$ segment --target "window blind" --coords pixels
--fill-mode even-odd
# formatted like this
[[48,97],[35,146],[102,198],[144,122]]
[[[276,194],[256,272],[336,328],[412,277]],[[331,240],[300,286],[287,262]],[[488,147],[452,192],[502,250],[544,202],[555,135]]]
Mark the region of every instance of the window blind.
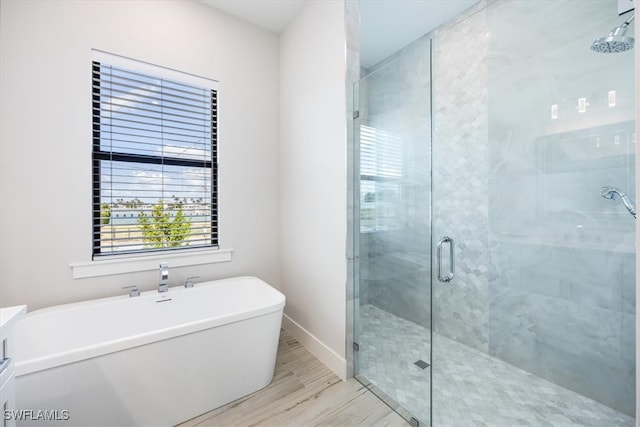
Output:
[[218,246],[217,188],[217,90],[175,80],[102,61],[92,61],[93,131],[93,256]]
[[399,179],[402,175],[402,140],[398,135],[370,126],[360,125],[360,173],[363,179],[378,180],[376,179],[386,178]]
[[388,230],[399,227],[402,170],[403,166],[403,148],[401,136],[371,126],[360,125],[360,226],[361,232],[368,232]]

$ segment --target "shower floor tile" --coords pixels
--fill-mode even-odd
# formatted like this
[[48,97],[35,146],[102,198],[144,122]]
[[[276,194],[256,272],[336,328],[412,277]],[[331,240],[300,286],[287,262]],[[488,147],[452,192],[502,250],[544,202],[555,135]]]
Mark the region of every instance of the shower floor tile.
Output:
[[[434,380],[433,395],[433,425],[437,427],[464,427],[468,426],[509,427],[517,426],[582,427],[631,427],[635,425],[635,419],[593,400],[550,382],[477,350],[435,333],[434,355],[431,359],[430,330],[370,305],[362,305],[360,309],[361,321],[357,373],[402,406],[423,424],[427,425],[430,417],[430,370],[433,369]],[[420,359],[432,365],[423,370],[415,364]]]

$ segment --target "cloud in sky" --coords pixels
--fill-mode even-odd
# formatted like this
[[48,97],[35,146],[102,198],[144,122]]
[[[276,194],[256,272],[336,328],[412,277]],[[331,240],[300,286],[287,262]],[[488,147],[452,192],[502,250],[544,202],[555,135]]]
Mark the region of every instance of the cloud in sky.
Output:
[[201,170],[194,169],[190,169],[182,172],[184,185],[192,189],[197,188],[198,190],[202,190],[205,194],[209,194],[211,186],[211,173],[206,173]]
[[120,162],[115,162],[114,167],[111,171],[112,175],[103,174],[102,185],[103,195],[107,198],[131,200],[136,197],[148,203],[154,202],[161,198],[169,200],[174,196],[189,200],[196,198],[209,199],[211,195],[211,170],[193,167],[147,164],[128,164]]
[[210,158],[210,150],[208,151],[204,149],[195,147],[196,144],[186,146],[182,146],[166,144],[158,148],[159,153],[168,156],[185,158],[192,159],[200,159],[204,160]]
[[139,170],[134,170],[132,174],[134,178],[133,183],[139,183],[147,185],[158,184],[162,184],[165,178],[163,173],[159,171]]
[[123,94],[119,92],[116,94],[111,95],[109,91],[107,90],[100,94],[104,97],[101,101],[104,106],[108,106],[110,108],[101,112],[102,117],[110,117],[112,113],[116,113],[129,110],[136,111],[140,103],[144,103],[146,99],[153,96],[157,89],[154,85],[143,85],[142,86],[132,89]]

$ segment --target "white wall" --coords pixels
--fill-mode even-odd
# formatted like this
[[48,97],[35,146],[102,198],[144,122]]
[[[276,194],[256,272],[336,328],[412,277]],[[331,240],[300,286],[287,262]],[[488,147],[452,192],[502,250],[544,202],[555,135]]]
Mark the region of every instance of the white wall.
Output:
[[0,305],[28,304],[30,310],[46,306],[119,294],[121,287],[135,282],[144,290],[156,287],[157,273],[153,271],[74,280],[69,263],[91,259],[91,48],[97,49],[220,80],[220,238],[222,248],[234,248],[232,262],[171,269],[173,284],[190,275],[201,275],[201,280],[248,274],[257,275],[283,290],[287,297],[287,324],[302,334],[298,338],[341,376],[345,376],[346,197],[345,40],[344,3],[339,1],[309,2],[281,37],[228,16],[196,1],[90,1],[8,1],[1,1],[0,68]]
[[0,305],[28,304],[30,310],[56,304],[119,294],[122,286],[135,282],[144,290],[157,286],[157,272],[134,273],[88,279],[73,280],[69,263],[91,260],[91,49],[95,48],[220,81],[219,135],[220,155],[219,190],[221,247],[235,249],[232,262],[171,269],[171,283],[179,283],[188,275],[201,275],[201,280],[240,275],[256,275],[276,286],[280,283],[279,247],[278,62],[278,36],[230,17],[196,1],[22,1],[2,0],[0,14],[0,99]]
[[341,377],[346,377],[345,347],[346,273],[346,127],[345,106],[346,40],[344,16],[344,3],[339,1],[310,1],[281,35],[280,46],[280,127],[281,255],[283,282],[282,288],[287,297],[286,314],[297,338]]

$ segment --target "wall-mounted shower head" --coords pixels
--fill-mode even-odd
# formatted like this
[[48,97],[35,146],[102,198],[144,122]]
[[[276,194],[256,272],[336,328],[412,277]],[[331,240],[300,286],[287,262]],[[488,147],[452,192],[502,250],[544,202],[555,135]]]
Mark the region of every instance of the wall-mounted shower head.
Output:
[[636,219],[636,210],[635,205],[624,192],[615,187],[606,186],[601,188],[600,193],[601,196],[608,199],[615,200],[615,196],[618,195],[629,212]]
[[628,26],[634,19],[635,15],[633,15],[627,20],[621,26],[614,28],[608,36],[599,38],[594,41],[591,46],[591,50],[602,53],[612,53],[621,52],[632,49],[634,45],[634,38],[625,35]]

